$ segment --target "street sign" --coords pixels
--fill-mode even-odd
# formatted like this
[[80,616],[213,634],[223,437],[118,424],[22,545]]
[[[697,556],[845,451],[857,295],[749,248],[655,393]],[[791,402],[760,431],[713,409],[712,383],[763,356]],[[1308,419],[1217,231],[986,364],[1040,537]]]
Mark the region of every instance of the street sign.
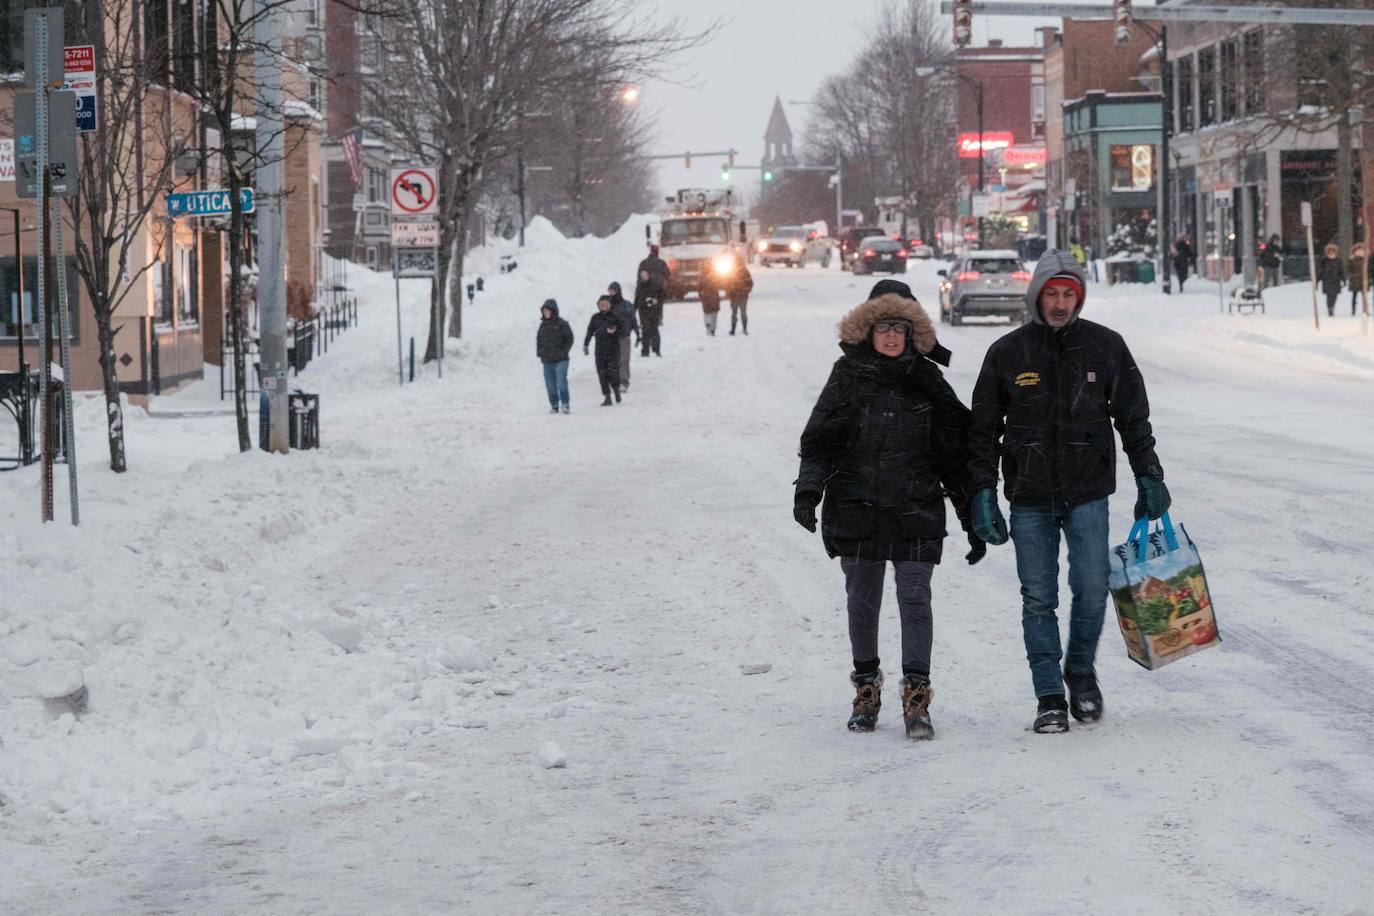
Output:
[[987,218],[990,214],[990,198],[988,194],[984,193],[974,193],[972,196],[972,215],[977,218]]
[[1311,202],[1304,201],[1300,203],[1301,225],[1305,227],[1312,227],[1313,223],[1312,206]]
[[64,59],[64,74],[63,89],[77,93],[76,120],[76,128],[78,132],[91,132],[96,130],[96,80],[94,50],[94,45],[79,45],[65,48]]
[[394,248],[433,248],[439,245],[440,234],[438,223],[434,221],[411,221],[393,220],[391,224],[391,243]]
[[[77,159],[75,129],[75,94],[67,91],[53,91],[48,93],[48,152],[50,168],[50,193],[54,196],[74,196],[77,188]],[[14,98],[16,197],[33,199],[39,195],[40,183],[36,129],[36,97],[34,92],[16,92]]]
[[406,277],[433,277],[437,275],[437,251],[433,248],[397,248],[393,250],[394,260],[394,275],[399,278]]
[[1064,209],[1071,212],[1076,210],[1076,198],[1077,196],[1075,192],[1066,192],[1064,199]]
[[[24,54],[24,85],[31,89],[35,88],[40,53],[46,52],[47,64],[47,78],[50,86],[60,86],[64,60],[64,10],[60,7],[25,9],[23,42]],[[36,34],[36,24],[40,14],[46,18],[47,45],[41,49],[37,47]]]
[[14,143],[13,139],[5,138],[0,140],[0,182],[13,182],[15,178]]
[[392,215],[406,217],[431,216],[437,212],[437,181],[434,169],[423,167],[393,169],[391,173],[391,193]]
[[[167,195],[166,201],[168,216],[172,218],[229,215],[232,209],[230,203],[230,192],[226,189],[207,190]],[[252,188],[241,188],[240,193],[239,211],[250,214],[255,208],[254,192]]]

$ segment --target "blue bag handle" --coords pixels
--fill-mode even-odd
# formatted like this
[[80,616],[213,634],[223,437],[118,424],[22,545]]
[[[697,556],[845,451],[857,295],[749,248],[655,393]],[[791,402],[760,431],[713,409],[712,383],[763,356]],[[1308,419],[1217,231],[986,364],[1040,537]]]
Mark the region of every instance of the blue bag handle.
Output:
[[[1136,520],[1128,537],[1127,544],[1134,543],[1138,544],[1137,552],[1138,562],[1144,562],[1147,558],[1148,538],[1150,521],[1147,516]],[[1168,512],[1166,510],[1159,519],[1160,524],[1157,530],[1162,530],[1167,545],[1170,551],[1179,549],[1177,537]]]

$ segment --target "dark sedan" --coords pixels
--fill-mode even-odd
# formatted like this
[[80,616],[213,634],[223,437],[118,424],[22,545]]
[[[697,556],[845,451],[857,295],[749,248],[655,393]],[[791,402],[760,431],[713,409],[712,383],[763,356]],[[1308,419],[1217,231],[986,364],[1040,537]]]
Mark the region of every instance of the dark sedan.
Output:
[[855,274],[869,274],[877,272],[906,273],[908,252],[901,242],[883,237],[870,237],[861,241],[854,255],[851,271]]

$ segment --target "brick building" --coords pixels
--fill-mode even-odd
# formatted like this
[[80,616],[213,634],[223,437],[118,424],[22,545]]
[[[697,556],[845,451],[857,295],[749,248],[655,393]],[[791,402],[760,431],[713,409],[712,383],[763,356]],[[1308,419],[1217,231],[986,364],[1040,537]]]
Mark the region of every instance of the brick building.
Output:
[[[1012,217],[1024,232],[1040,232],[1043,226],[1043,199],[1046,128],[1046,100],[1044,80],[1044,52],[1042,47],[1008,47],[993,39],[986,47],[964,48],[956,53],[956,146],[961,164],[961,171],[970,194],[978,187],[979,161],[983,161],[985,189],[989,190],[991,210]],[[961,204],[966,236],[972,224],[970,200]],[[980,90],[983,102],[982,149],[979,145],[977,104]]]

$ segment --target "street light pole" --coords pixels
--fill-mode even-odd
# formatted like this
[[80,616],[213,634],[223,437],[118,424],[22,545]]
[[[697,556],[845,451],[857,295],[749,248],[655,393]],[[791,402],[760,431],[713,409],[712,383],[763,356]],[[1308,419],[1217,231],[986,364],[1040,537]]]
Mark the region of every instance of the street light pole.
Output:
[[[986,151],[984,147],[984,101],[983,84],[980,80],[961,74],[956,70],[956,75],[972,84],[974,88],[976,101],[976,115],[978,138],[978,189],[981,196],[985,194],[985,163]],[[984,216],[977,216],[978,245],[980,249],[985,247]]]
[[517,154],[517,189],[519,201],[519,237],[518,246],[523,248],[525,244],[526,205],[525,186],[525,168],[522,148]]

